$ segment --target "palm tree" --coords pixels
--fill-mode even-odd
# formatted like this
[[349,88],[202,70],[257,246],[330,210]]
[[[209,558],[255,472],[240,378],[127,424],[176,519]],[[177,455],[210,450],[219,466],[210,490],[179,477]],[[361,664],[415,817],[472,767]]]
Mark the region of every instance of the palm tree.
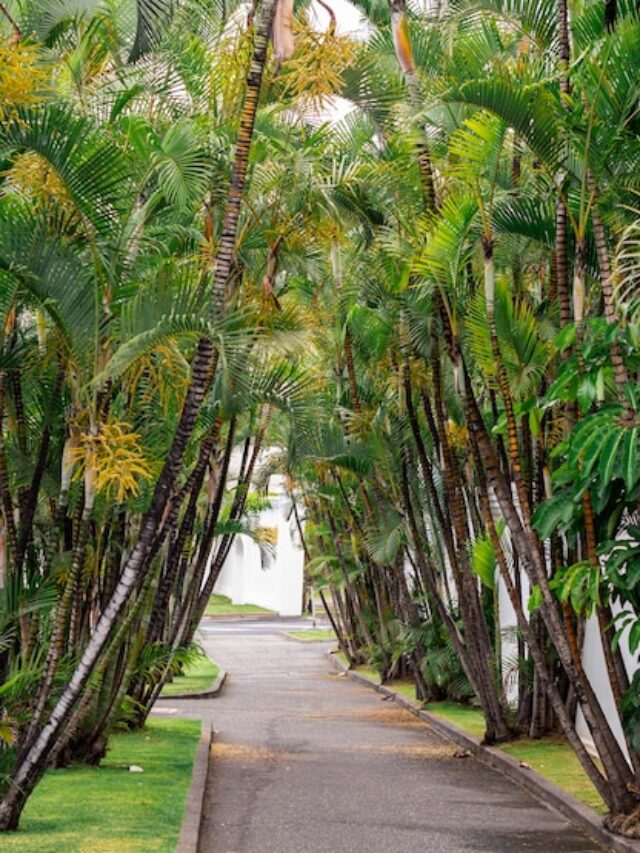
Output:
[[[111,635],[134,591],[141,589],[150,567],[149,563],[176,479],[180,471],[197,416],[210,385],[215,368],[215,345],[208,337],[200,337],[191,366],[191,376],[173,438],[135,543],[120,573],[111,595],[82,651],[82,655],[69,681],[43,726],[39,726],[46,700],[60,656],[62,635],[68,611],[71,605],[71,636],[75,641],[77,630],[78,578],[85,548],[97,471],[85,466],[85,495],[83,515],[66,592],[57,610],[55,631],[35,718],[20,749],[0,810],[0,823],[4,829],[15,828],[26,799],[44,771],[46,763],[75,707],[80,702],[91,675],[108,646]],[[216,320],[224,315],[227,288],[231,275],[243,188],[246,179],[249,153],[273,13],[274,3],[267,2],[262,8],[255,30],[253,50],[248,74],[232,172],[231,186],[222,221],[222,231],[217,251],[211,294],[213,316]],[[11,150],[39,150],[25,132],[23,122],[16,121],[10,126],[5,145]],[[80,195],[77,183],[69,180],[67,185],[73,200],[76,193],[80,217],[87,211],[89,200]],[[35,123],[36,140],[49,138],[46,119]],[[117,168],[108,172],[113,186],[123,186]],[[94,418],[90,418],[90,436],[98,433]],[[104,404],[94,390],[95,407]],[[97,451],[91,449],[87,452],[91,461]],[[76,142],[77,132],[71,135],[71,145]],[[55,170],[65,176],[62,165]],[[83,165],[91,170],[91,159]],[[103,210],[104,202],[95,208]]]
[[[0,670],[4,679],[0,758],[7,779],[0,826],[12,829],[31,790],[49,763],[101,760],[112,728],[135,699],[128,725],[142,725],[165,680],[189,659],[195,630],[236,535],[253,535],[251,510],[264,447],[279,446],[308,563],[349,663],[373,664],[384,679],[411,674],[422,696],[477,701],[485,711],[487,741],[560,729],[608,807],[613,830],[638,834],[638,679],[621,653],[640,646],[637,587],[638,437],[638,338],[633,306],[637,288],[638,20],[630,5],[539,2],[463,0],[433,12],[362,2],[371,36],[359,46],[335,31],[315,32],[299,11],[299,45],[292,50],[289,6],[280,3],[273,65],[266,51],[275,2],[264,0],[247,28],[238,7],[225,16],[194,5],[139,2],[135,34],[115,6],[92,13],[68,3],[42,16],[29,5],[3,23],[11,75],[0,73],[3,168],[0,204]],[[583,660],[585,621],[597,623],[618,720],[608,720]],[[499,603],[501,590],[509,596],[517,620],[517,705],[511,706]],[[351,100],[353,111],[340,121],[319,123],[312,113],[336,92]],[[575,727],[579,705],[599,756],[590,756]],[[237,477],[229,475],[235,449],[242,459]]]

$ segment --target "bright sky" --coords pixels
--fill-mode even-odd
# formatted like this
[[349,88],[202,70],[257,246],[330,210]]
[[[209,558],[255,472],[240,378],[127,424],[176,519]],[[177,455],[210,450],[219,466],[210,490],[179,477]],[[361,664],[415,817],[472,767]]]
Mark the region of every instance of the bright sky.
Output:
[[[356,39],[366,39],[368,24],[357,8],[347,0],[325,0],[335,13],[337,23],[336,32],[341,35],[349,35]],[[326,109],[325,114],[320,116],[321,120],[340,121],[353,107],[352,103],[341,97],[334,97],[332,101],[332,105]],[[328,28],[330,21],[329,13],[317,2],[311,2],[311,8],[318,30],[323,31]]]
[[[337,22],[337,33],[343,35],[350,35],[355,38],[363,38],[366,33],[367,25],[361,13],[347,0],[327,0],[328,5],[333,9]],[[312,2],[311,8],[318,25],[318,29],[323,30],[327,29],[330,20],[328,12],[324,9],[316,2]]]

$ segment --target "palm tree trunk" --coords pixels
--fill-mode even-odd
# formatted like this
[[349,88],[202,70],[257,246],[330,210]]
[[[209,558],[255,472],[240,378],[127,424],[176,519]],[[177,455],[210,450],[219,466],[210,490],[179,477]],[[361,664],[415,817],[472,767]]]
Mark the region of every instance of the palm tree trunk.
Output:
[[6,375],[3,371],[0,375],[0,495],[4,524],[6,531],[6,553],[8,558],[12,558],[14,566],[18,550],[18,542],[15,524],[13,502],[9,485],[6,453],[3,430]]
[[[162,472],[157,482],[150,508],[142,524],[140,534],[124,568],[118,584],[89,641],[83,655],[63,693],[34,743],[13,769],[4,798],[0,804],[0,830],[16,829],[26,800],[44,772],[47,759],[62,727],[69,718],[84,690],[113,629],[139,580],[157,528],[160,524],[201,406],[210,384],[214,358],[214,348],[210,340],[200,339],[192,366],[192,377],[176,433]],[[243,191],[246,180],[250,150],[276,0],[264,0],[254,36],[254,43],[244,100],[229,193],[224,216],[222,233],[217,256],[212,298],[215,313],[222,311],[234,254]]]
[[[505,711],[497,692],[497,675],[494,670],[494,653],[478,595],[476,580],[472,573],[467,546],[470,538],[463,495],[463,484],[458,462],[448,440],[444,422],[444,407],[441,395],[439,367],[435,365],[438,354],[435,349],[432,358],[434,365],[434,377],[439,377],[434,384],[436,397],[435,416],[440,439],[443,462],[443,477],[455,541],[456,558],[451,567],[458,592],[458,601],[465,625],[465,641],[476,676],[474,685],[484,709],[487,725],[485,736],[487,742],[504,741],[511,736],[506,722]],[[459,345],[443,309],[441,317],[449,343],[450,354],[459,351]]]
[[604,20],[605,26],[608,31],[612,31],[615,27],[617,16],[617,0],[604,0]]
[[[614,302],[613,289],[613,278],[606,240],[604,225],[600,216],[598,205],[598,193],[596,183],[590,172],[588,176],[590,189],[593,196],[591,215],[597,254],[605,317],[609,325],[619,322]],[[625,387],[628,377],[618,342],[614,340],[611,345],[611,359],[618,397],[621,402],[626,402]]]
[[[555,251],[556,273],[556,288],[560,317],[560,326],[564,327],[571,322],[571,314],[568,269],[568,253],[567,207],[561,195],[556,203],[556,244]],[[566,108],[566,100],[570,93],[569,73],[570,49],[567,0],[558,0],[557,11],[557,21],[559,64],[559,74],[561,101]]]
[[557,601],[551,589],[537,539],[531,531],[525,528],[513,502],[511,490],[500,471],[494,449],[485,427],[467,376],[467,394],[466,398],[468,425],[478,449],[478,464],[485,471],[488,485],[494,492],[510,532],[514,546],[532,585],[538,585],[542,595],[541,611],[550,637],[569,680],[574,688],[581,708],[608,777],[610,789],[610,802],[616,811],[627,812],[633,805],[633,799],[627,787],[633,780],[630,768],[622,751],[613,734],[602,708],[582,667],[581,660],[572,653],[563,624],[557,610]]
[[[569,715],[556,684],[549,671],[544,648],[540,643],[531,622],[526,619],[521,600],[511,576],[494,523],[489,504],[487,485],[482,468],[479,467],[480,488],[486,527],[493,545],[499,570],[515,613],[519,628],[525,638],[534,662],[537,676],[549,699],[563,731],[590,779],[605,801],[610,802],[610,792],[606,780],[587,751],[576,732],[573,721]],[[474,451],[477,458],[480,451],[476,444]]]
[[[50,443],[52,430],[50,411],[46,414],[46,421],[42,433],[38,452],[30,486],[26,494],[20,521],[20,533],[17,546],[16,566],[21,568],[23,559],[32,536],[34,519],[38,501],[40,486],[45,470]],[[65,374],[62,364],[60,364],[57,373],[50,401],[50,410],[55,406],[61,392]]]
[[406,513],[413,542],[413,552],[423,583],[429,594],[447,631],[465,673],[474,690],[478,693],[476,675],[472,665],[466,644],[443,599],[439,586],[437,574],[435,568],[428,559],[423,549],[424,532],[420,516],[415,512],[411,498],[408,475],[408,462],[405,455],[402,465],[401,485],[404,509]]
[[350,666],[354,663],[353,659],[342,631],[338,626],[336,619],[333,614],[321,587],[318,591],[323,607],[336,636],[339,648],[346,657]]

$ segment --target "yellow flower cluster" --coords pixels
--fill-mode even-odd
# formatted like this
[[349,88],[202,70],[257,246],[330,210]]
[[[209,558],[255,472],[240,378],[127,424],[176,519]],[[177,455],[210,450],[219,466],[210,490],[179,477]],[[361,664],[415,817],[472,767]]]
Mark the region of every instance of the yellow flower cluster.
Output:
[[94,470],[96,492],[105,492],[110,498],[122,503],[127,497],[139,494],[139,480],[149,480],[153,472],[145,458],[138,433],[131,432],[128,423],[111,421],[101,426],[97,434],[86,433],[81,436],[78,446],[71,451],[73,461],[79,465],[80,469],[76,475],[76,479],[83,475],[86,469]]
[[188,388],[190,375],[189,366],[174,340],[170,339],[137,360],[127,374],[133,393],[141,392],[140,401],[145,404],[154,402],[156,395],[163,413],[167,414],[172,406],[181,406]]
[[30,106],[41,101],[49,83],[50,76],[48,70],[41,62],[38,46],[22,43],[6,43],[0,45],[0,120],[4,121],[10,118],[17,108]]
[[70,214],[75,208],[63,182],[56,171],[52,167],[42,156],[34,152],[26,152],[16,157],[11,167],[4,173],[11,189],[32,200],[40,207],[48,207],[53,206],[64,209]]
[[356,60],[356,44],[347,37],[336,35],[332,28],[324,32],[318,32],[311,27],[307,21],[294,19],[293,24],[296,48],[294,56],[283,64],[279,80],[284,88],[284,96],[298,99],[316,109],[322,108],[331,97],[339,93],[342,87],[342,72]]
[[456,423],[452,420],[448,419],[445,426],[446,431],[451,447],[457,450],[465,449],[468,439],[468,434],[465,426]]

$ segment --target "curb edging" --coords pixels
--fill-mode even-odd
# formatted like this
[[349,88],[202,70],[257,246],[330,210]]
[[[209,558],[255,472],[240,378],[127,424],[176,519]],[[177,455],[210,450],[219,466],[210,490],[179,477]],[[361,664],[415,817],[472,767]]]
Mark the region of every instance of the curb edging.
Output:
[[223,669],[219,669],[218,675],[210,687],[202,691],[189,693],[175,694],[168,696],[160,696],[157,701],[167,701],[169,702],[177,700],[194,699],[194,700],[201,699],[214,698],[220,693],[227,676],[227,671]]
[[248,621],[273,620],[279,618],[279,613],[275,612],[261,613],[246,613],[214,614],[204,614],[203,618],[209,619],[214,621],[237,622]]
[[197,853],[199,843],[204,801],[209,772],[210,760],[210,752],[213,739],[213,729],[211,720],[202,720],[201,736],[195,754],[191,783],[184,812],[176,853]]
[[477,759],[517,784],[540,801],[561,813],[565,818],[595,841],[614,853],[640,853],[640,843],[613,834],[602,825],[600,817],[588,807],[566,793],[531,769],[523,769],[517,760],[493,747],[485,746],[453,724],[422,709],[410,700],[381,684],[377,684],[362,674],[351,671],[333,652],[326,652],[335,668],[343,672],[350,678],[363,684],[392,699],[400,706],[425,722],[440,736],[471,752]]

